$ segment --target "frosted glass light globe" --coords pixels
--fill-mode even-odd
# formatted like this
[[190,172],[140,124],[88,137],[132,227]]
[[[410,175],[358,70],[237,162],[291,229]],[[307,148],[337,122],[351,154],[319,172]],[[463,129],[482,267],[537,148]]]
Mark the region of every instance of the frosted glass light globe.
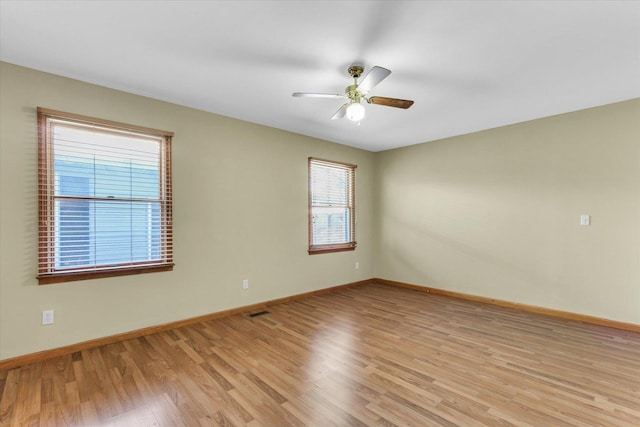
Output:
[[346,115],[349,120],[354,121],[359,121],[364,117],[365,113],[365,108],[359,103],[352,103],[347,107],[346,111]]

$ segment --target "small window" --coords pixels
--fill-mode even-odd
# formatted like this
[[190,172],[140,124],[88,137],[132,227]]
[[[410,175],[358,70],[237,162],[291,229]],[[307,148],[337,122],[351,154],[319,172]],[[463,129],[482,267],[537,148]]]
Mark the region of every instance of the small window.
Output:
[[39,136],[39,283],[42,284],[157,271],[171,270],[173,266],[172,241],[171,146],[172,133],[133,126],[38,108]]
[[356,246],[355,237],[355,165],[351,165],[312,158],[309,159],[309,254],[354,250]]

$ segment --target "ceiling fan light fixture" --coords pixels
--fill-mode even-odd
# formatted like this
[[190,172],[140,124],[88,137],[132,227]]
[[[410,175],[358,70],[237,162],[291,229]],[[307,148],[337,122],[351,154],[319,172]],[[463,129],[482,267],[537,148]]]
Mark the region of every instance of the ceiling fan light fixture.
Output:
[[347,107],[346,112],[346,117],[352,121],[357,122],[363,119],[365,115],[365,110],[364,106],[359,103],[353,102]]
[[364,99],[367,103],[403,109],[408,109],[415,101],[377,96],[369,96],[370,91],[391,74],[391,71],[383,67],[375,66],[364,76],[361,82],[357,81],[362,75],[364,70],[362,66],[354,65],[348,68],[349,75],[354,79],[353,84],[346,87],[344,94],[311,93],[307,92],[294,92],[291,96],[298,97],[327,98],[342,98],[347,100],[330,119],[332,120],[346,118],[354,122],[359,123],[365,116],[365,108],[361,102]]

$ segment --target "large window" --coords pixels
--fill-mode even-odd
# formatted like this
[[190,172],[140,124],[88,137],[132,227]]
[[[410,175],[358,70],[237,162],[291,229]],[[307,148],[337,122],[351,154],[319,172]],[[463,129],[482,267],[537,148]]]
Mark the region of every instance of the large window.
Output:
[[312,254],[352,250],[356,248],[355,235],[355,165],[346,164],[317,159],[309,157],[309,253]]
[[138,273],[168,270],[173,268],[172,241],[171,143],[172,133],[101,120],[38,108],[39,138],[39,280],[41,284]]

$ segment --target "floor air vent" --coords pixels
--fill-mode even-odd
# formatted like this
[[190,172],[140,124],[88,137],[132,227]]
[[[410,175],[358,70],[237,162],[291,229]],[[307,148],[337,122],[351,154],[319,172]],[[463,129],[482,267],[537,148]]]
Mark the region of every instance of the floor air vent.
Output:
[[265,310],[263,310],[258,312],[250,314],[248,316],[253,318],[254,317],[263,316],[261,315],[269,314],[269,311]]

